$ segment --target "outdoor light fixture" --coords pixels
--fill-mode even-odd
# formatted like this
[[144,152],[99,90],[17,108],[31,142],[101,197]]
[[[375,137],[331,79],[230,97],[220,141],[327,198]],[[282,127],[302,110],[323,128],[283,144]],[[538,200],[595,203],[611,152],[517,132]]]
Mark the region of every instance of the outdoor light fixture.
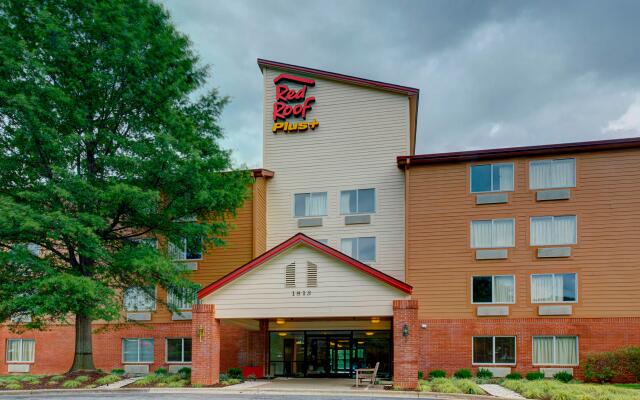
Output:
[[378,317],[372,317],[371,319],[371,323],[376,324],[380,322],[380,318]]
[[199,327],[197,331],[197,335],[198,337],[201,343],[204,336],[204,329],[203,327]]
[[281,318],[279,318],[276,320],[276,324],[281,325],[285,324],[285,320]]
[[364,341],[358,341],[357,344],[361,345],[365,343]]
[[403,337],[405,337],[409,336],[409,328],[408,324],[404,324],[402,332]]
[[365,335],[368,336],[373,336],[374,334],[374,332],[365,332]]
[[282,337],[287,336],[287,333],[285,332],[279,332],[278,335]]

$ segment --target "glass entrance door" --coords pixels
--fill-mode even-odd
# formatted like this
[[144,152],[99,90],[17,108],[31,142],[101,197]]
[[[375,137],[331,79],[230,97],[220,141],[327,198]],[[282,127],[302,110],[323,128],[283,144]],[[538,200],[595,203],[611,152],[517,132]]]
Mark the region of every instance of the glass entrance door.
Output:
[[330,352],[330,375],[335,376],[351,376],[351,363],[352,355],[351,336],[345,336],[341,337],[329,336]]
[[329,375],[330,367],[328,346],[329,342],[327,336],[307,336],[306,345],[306,376],[311,377],[325,377]]

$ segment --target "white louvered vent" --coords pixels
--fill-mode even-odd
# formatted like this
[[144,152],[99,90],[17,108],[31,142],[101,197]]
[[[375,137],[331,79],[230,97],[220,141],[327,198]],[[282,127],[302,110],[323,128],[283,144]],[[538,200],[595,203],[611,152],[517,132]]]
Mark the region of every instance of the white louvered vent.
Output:
[[285,275],[285,287],[288,288],[293,288],[296,286],[295,277],[295,262],[292,262],[286,266]]
[[318,281],[318,271],[317,264],[315,264],[311,262],[307,262],[307,287],[317,287]]

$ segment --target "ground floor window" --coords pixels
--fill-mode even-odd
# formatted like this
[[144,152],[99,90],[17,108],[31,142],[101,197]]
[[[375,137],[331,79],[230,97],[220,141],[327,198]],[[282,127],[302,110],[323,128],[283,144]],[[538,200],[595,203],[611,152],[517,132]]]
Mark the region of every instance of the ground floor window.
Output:
[[269,357],[269,375],[274,376],[317,377],[329,377],[352,376],[356,368],[372,368],[379,362],[379,376],[391,376],[391,336],[389,331],[377,330],[369,331],[304,331],[270,332]]
[[575,336],[533,336],[533,364],[546,365],[578,365],[578,338]]
[[6,362],[34,362],[35,340],[31,339],[7,339],[7,347]]
[[472,351],[474,364],[516,364],[516,348],[515,337],[511,336],[482,336],[480,337],[473,337],[473,346]]
[[152,363],[154,359],[154,339],[132,338],[122,339],[123,363]]
[[191,351],[192,347],[192,342],[191,338],[168,338],[167,341],[167,362],[172,363],[172,362],[181,363],[190,363],[192,360],[192,355]]

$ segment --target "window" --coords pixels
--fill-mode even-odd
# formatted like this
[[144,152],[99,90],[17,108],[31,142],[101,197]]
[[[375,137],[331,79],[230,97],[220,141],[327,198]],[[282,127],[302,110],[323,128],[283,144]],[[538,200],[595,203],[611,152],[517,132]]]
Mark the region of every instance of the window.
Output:
[[123,347],[123,363],[152,363],[154,359],[154,343],[153,339],[128,338],[122,340]]
[[192,338],[172,338],[167,340],[167,363],[190,363],[192,360],[191,350],[192,350]]
[[516,346],[515,337],[511,336],[488,336],[484,337],[473,337],[473,364],[516,364]]
[[512,163],[501,163],[499,164],[495,164],[477,165],[471,166],[471,193],[513,191],[513,171],[514,167]]
[[202,250],[203,252],[202,239],[199,237],[194,237],[192,238],[183,238],[180,242],[176,243],[169,243],[169,254],[172,260],[198,260],[202,259]]
[[317,192],[315,193],[303,193],[295,194],[294,198],[295,200],[294,211],[295,217],[310,217],[323,216],[327,214],[327,192]]
[[495,219],[493,220],[488,220],[472,221],[471,226],[471,248],[493,248],[514,247],[514,219]]
[[376,241],[375,237],[362,237],[358,238],[346,238],[341,240],[341,251],[345,254],[362,262],[375,261],[376,247]]
[[7,345],[6,362],[10,363],[13,362],[34,362],[35,344],[35,339],[7,339]]
[[577,240],[577,225],[576,216],[545,216],[543,217],[531,217],[530,235],[531,237],[530,241],[532,246],[555,245],[575,244]]
[[196,303],[197,297],[197,293],[189,293],[189,291],[184,290],[184,293],[180,293],[180,291],[176,289],[172,289],[168,291],[167,299],[167,303],[173,307],[178,310],[191,310],[194,303]]
[[138,238],[136,239],[132,239],[132,241],[135,245],[146,246],[155,249],[157,248],[157,239],[153,238]]
[[357,190],[352,190],[342,191],[340,199],[341,209],[342,214],[375,213],[375,189],[359,189]]
[[140,287],[130,287],[125,291],[124,298],[124,307],[126,311],[150,311],[155,310],[156,306],[155,295],[155,288],[150,288],[144,289]]
[[545,189],[558,188],[575,187],[576,180],[575,163],[575,159],[556,159],[550,160],[531,161],[529,165],[529,180],[531,189]]
[[533,336],[533,365],[578,365],[578,340],[577,336]]
[[499,275],[495,276],[474,276],[472,279],[472,303],[488,303],[505,304],[514,303],[515,295],[515,277],[511,275]]
[[550,303],[575,302],[577,298],[577,294],[576,273],[569,273],[567,274],[535,274],[531,276],[531,291],[532,303]]
[[41,247],[39,244],[32,243],[28,243],[27,246],[28,251],[33,255],[37,257],[40,255]]

